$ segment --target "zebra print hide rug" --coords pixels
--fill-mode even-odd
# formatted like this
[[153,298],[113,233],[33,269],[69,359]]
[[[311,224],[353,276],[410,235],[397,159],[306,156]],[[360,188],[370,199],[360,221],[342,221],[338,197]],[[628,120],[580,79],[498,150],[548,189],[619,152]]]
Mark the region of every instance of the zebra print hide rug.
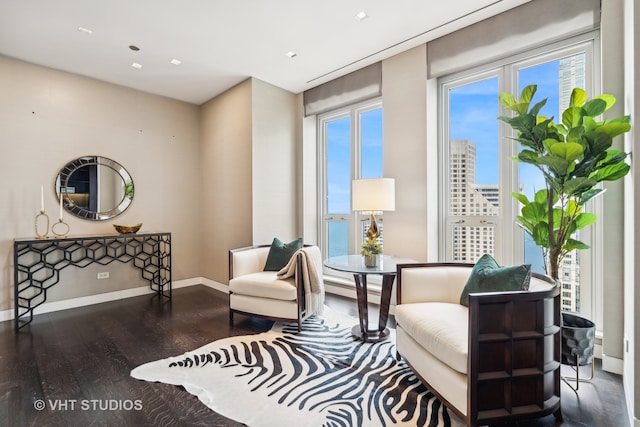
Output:
[[135,368],[130,374],[134,378],[183,386],[187,391],[196,396],[208,407],[219,414],[250,426],[380,426],[395,425],[418,426],[441,426],[462,425],[460,420],[447,412],[446,408],[418,380],[404,361],[395,360],[395,330],[388,340],[378,343],[364,343],[351,336],[351,328],[358,320],[340,315],[326,308],[323,317],[312,316],[303,323],[303,331],[297,334],[297,325],[276,323],[270,331],[255,335],[230,337],[213,342],[183,355],[148,363]]

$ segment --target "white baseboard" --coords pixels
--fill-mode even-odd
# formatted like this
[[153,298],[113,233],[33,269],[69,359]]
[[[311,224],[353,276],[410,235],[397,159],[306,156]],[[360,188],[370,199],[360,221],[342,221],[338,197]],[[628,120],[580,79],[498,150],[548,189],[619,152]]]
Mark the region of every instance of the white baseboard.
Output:
[[[112,301],[154,293],[147,285],[139,287],[93,295],[46,303],[43,304],[34,309],[34,315],[42,314],[52,312]],[[203,285],[224,293],[228,294],[228,286],[222,283],[202,277],[194,277],[196,278],[185,279],[172,282],[172,288],[177,289],[195,285]],[[350,288],[337,285],[325,284],[325,291],[334,294],[354,299],[356,299],[356,295],[355,288]],[[14,320],[14,309],[0,311],[0,321]],[[376,304],[380,304],[380,295],[376,293],[370,293],[368,297],[369,302]],[[394,314],[394,306],[390,306],[390,314]]]
[[[139,287],[76,298],[46,303],[39,306],[34,309],[34,315],[42,314],[52,312],[117,300],[154,293],[154,291],[148,285]],[[172,281],[172,288],[177,289],[200,284],[204,285],[228,294],[228,287],[221,283],[201,277]],[[14,320],[14,309],[0,311],[0,321]]]
[[[337,295],[346,297],[357,300],[355,288],[351,288],[337,285],[333,285],[329,283],[325,283],[325,292]],[[380,304],[381,298],[379,293],[371,293],[371,291],[368,295],[368,302],[375,304]],[[390,304],[389,314],[395,315],[395,306]],[[355,300],[353,304],[356,304]]]
[[623,363],[624,363],[623,359],[613,357],[602,354],[602,370],[619,375],[623,375]]
[[203,277],[198,278],[199,282],[198,283],[217,290],[227,294],[229,293],[228,286],[222,283],[211,280]]

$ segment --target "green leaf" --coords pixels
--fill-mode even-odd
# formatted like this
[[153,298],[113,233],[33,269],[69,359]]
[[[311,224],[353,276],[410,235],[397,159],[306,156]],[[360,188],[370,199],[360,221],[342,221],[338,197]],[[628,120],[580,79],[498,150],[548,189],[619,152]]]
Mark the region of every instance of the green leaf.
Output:
[[629,172],[630,168],[629,164],[625,163],[618,163],[616,164],[608,165],[598,170],[592,177],[595,180],[599,182],[602,181],[614,181],[623,177]]
[[574,199],[570,199],[567,204],[566,211],[568,214],[573,216],[579,214],[581,210],[581,207],[578,202]]
[[621,151],[613,149],[607,150],[605,158],[597,163],[597,167],[600,168],[613,164],[616,164],[624,161],[628,155]]
[[611,138],[629,131],[631,129],[631,125],[628,123],[608,121],[603,124],[603,125],[596,129],[596,132],[600,132],[605,133],[611,137]]
[[588,201],[599,194],[603,192],[603,190],[601,189],[592,189],[583,193],[583,194],[579,202],[581,204],[580,205],[584,206]]
[[584,243],[574,239],[567,239],[566,243],[563,245],[563,249],[568,253],[574,250],[582,250],[589,249],[589,246]]
[[525,134],[529,133],[536,123],[535,118],[536,117],[526,114],[522,115],[519,115],[510,119],[508,123],[516,130],[520,132]]
[[570,98],[570,102],[569,106],[572,107],[579,107],[583,106],[587,98],[587,94],[586,93],[583,89],[579,88],[574,88],[572,91]]
[[568,107],[562,115],[562,123],[569,129],[570,129],[581,124],[581,120],[584,113],[583,109],[578,107]]
[[522,150],[518,155],[518,159],[523,162],[526,163],[534,164],[538,164],[538,159],[539,155],[535,151],[529,150]]
[[604,94],[597,96],[593,99],[599,99],[605,101],[606,105],[605,111],[609,109],[615,104],[616,100],[615,96],[614,96],[610,94]]
[[567,142],[579,142],[581,138],[585,131],[585,127],[583,126],[577,126],[573,128],[567,133],[566,138],[565,138]]
[[594,130],[595,129],[597,125],[595,121],[592,117],[586,116],[584,117],[583,118],[583,123],[585,130],[590,131]]
[[582,108],[584,111],[584,115],[594,117],[601,115],[607,108],[606,102],[602,99],[594,98],[585,104]]
[[590,189],[597,184],[597,180],[584,177],[576,177],[570,180],[569,180],[564,183],[564,189],[566,193],[570,195],[579,194],[584,192]]
[[533,231],[531,235],[536,244],[536,245],[547,248],[549,245],[549,239],[548,224],[545,222],[538,222],[534,227]]
[[[535,116],[538,116],[539,111],[545,106],[547,102],[547,98],[546,98],[541,101],[537,103],[533,106],[529,112],[531,114]],[[546,117],[541,117],[544,119],[546,119]]]
[[512,108],[516,103],[516,101],[514,97],[510,94],[505,92],[501,92],[500,94],[499,92],[499,100],[500,104],[509,109],[513,109]]
[[556,139],[551,138],[547,138],[542,141],[544,147],[548,152],[552,152],[552,146],[561,142]]
[[613,142],[612,137],[607,134],[602,132],[592,131],[584,134],[584,139],[588,142],[591,153],[594,157],[610,148]]
[[583,154],[584,150],[580,144],[572,142],[566,143],[558,143],[550,146],[550,151],[555,155],[563,158],[569,162],[572,162],[578,158]]
[[516,216],[516,219],[518,222],[525,230],[528,234],[532,235],[534,227],[534,225],[531,221],[525,220],[527,219],[522,216]]
[[519,102],[522,104],[529,104],[535,94],[537,89],[537,85],[528,85],[523,89],[521,93]]
[[536,203],[547,205],[547,201],[548,193],[546,189],[544,189],[536,192],[534,196],[534,199]]
[[522,204],[525,205],[529,204],[529,201],[526,195],[522,193],[520,193],[512,192],[511,195]]
[[576,217],[575,224],[577,230],[583,229],[584,228],[595,223],[597,219],[597,215],[593,214],[594,213],[583,212]]
[[545,220],[547,216],[547,212],[543,205],[535,203],[530,203],[525,205],[521,210],[523,216],[528,220],[534,223],[539,222]]
[[566,176],[568,167],[569,165],[567,161],[563,158],[555,156],[543,156],[539,158],[539,163],[546,165],[558,176],[563,177],[561,176]]

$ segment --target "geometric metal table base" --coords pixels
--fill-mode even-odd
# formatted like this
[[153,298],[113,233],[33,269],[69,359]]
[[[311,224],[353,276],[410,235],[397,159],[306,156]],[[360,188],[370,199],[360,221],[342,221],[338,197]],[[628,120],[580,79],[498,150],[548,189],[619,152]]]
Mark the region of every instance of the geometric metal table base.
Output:
[[15,329],[19,330],[33,321],[34,309],[44,303],[47,298],[47,290],[59,282],[61,271],[70,266],[84,268],[92,264],[107,265],[114,261],[129,263],[140,271],[142,278],[148,281],[152,290],[160,297],[171,298],[172,289],[171,278],[171,233],[132,234],[48,239],[15,239],[14,244],[14,285]]

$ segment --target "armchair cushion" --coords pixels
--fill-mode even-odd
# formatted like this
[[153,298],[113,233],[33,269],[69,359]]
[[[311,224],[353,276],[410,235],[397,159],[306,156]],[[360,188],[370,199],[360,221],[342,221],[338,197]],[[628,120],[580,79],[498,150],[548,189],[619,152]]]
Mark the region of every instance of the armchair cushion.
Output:
[[245,275],[229,280],[229,291],[236,294],[249,295],[256,297],[290,301],[295,301],[297,297],[297,291],[292,279],[278,279],[276,275],[271,272],[262,271]]
[[401,304],[396,306],[395,316],[397,321],[408,334],[427,351],[441,361],[456,371],[467,375],[468,343],[468,309],[462,305],[442,302],[426,302],[422,303]]
[[289,243],[285,243],[276,237],[274,238],[269,251],[264,269],[264,271],[279,271],[286,266],[289,261],[292,257],[294,253],[303,247],[303,242],[301,238],[295,240]]
[[493,257],[485,253],[474,266],[463,290],[460,299],[460,304],[469,307],[469,293],[493,292],[516,291],[521,291],[528,290],[531,273],[531,267],[529,264],[504,267],[500,267]]

